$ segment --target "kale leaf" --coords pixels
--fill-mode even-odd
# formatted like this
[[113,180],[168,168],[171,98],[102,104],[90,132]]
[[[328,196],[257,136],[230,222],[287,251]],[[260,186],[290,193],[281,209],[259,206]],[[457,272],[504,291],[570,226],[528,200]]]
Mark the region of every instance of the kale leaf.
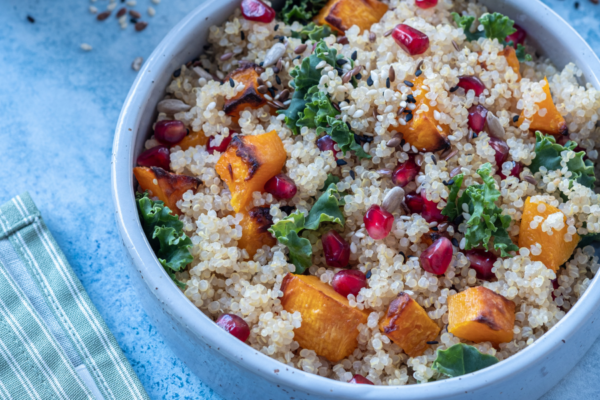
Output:
[[327,25],[318,25],[312,22],[307,25],[303,27],[300,31],[292,31],[291,38],[298,38],[304,41],[309,39],[315,42],[317,42],[333,34],[332,29]]
[[468,41],[475,41],[484,36],[484,32],[476,31],[472,33],[470,29],[476,17],[468,15],[462,16],[455,12],[450,13],[458,27],[462,28],[465,34]]
[[325,191],[314,204],[306,219],[302,212],[296,211],[285,218],[272,225],[269,231],[278,241],[288,247],[290,260],[296,267],[294,273],[301,274],[312,265],[312,246],[309,240],[298,235],[303,229],[313,230],[317,230],[322,222],[330,222],[337,223],[344,226],[345,220],[340,208],[339,197],[339,193],[335,183],[331,183]]
[[328,1],[324,0],[287,0],[280,13],[281,20],[288,25],[295,21],[305,22],[313,19],[325,5]]
[[437,350],[437,356],[432,366],[432,368],[447,376],[452,377],[460,376],[486,368],[497,363],[498,359],[493,356],[479,352],[475,347],[460,343],[450,347],[446,350]]
[[502,257],[507,257],[509,251],[517,251],[518,247],[512,243],[507,231],[511,221],[509,216],[501,214],[503,210],[494,204],[500,196],[500,191],[496,189],[496,183],[492,175],[492,167],[490,163],[485,163],[476,171],[483,180],[483,184],[469,186],[458,199],[458,194],[464,178],[463,173],[455,176],[446,207],[442,210],[442,214],[448,216],[451,221],[463,213],[463,204],[467,207],[470,218],[466,221],[467,229],[465,233],[465,249],[469,250],[475,247],[482,246],[489,251],[489,242],[494,236],[494,248],[500,251]]
[[[561,152],[566,151],[574,151],[578,144],[570,140],[563,146],[557,143],[555,138],[550,135],[543,135],[540,131],[536,131],[536,141],[535,150],[536,156],[528,168],[534,173],[538,172],[543,165],[548,171],[558,170],[563,169]],[[575,153],[575,157],[570,159],[566,164],[568,170],[572,173],[570,186],[572,186],[572,182],[575,181],[591,189],[594,189],[595,176],[593,163],[589,160],[584,160],[585,151]]]
[[171,210],[161,201],[155,201],[149,198],[147,191],[143,194],[136,194],[136,200],[139,214],[143,229],[159,261],[167,273],[180,288],[185,288],[185,284],[176,279],[175,273],[184,270],[186,265],[193,261],[193,257],[190,251],[192,244],[191,240],[183,231],[183,224],[176,216],[172,215]]
[[506,37],[517,31],[514,27],[514,21],[500,13],[495,12],[491,14],[487,13],[483,14],[479,19],[479,23],[483,26],[484,30],[472,32],[470,30],[476,19],[474,16],[466,15],[461,17],[458,13],[454,12],[452,14],[453,18],[457,25],[463,29],[468,41],[475,41],[481,38],[497,39],[500,43],[504,42]]
[[[515,51],[516,55],[517,58],[519,62],[532,61],[532,57],[531,55],[526,53],[524,45],[518,44]],[[511,40],[508,44],[514,46],[513,42]]]

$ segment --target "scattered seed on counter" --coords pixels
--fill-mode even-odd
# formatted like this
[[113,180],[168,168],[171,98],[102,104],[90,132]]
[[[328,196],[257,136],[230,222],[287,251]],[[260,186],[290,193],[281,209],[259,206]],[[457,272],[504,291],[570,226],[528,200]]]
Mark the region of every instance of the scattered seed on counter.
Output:
[[98,11],[97,7],[93,6],[89,6],[89,9],[90,13],[95,14],[98,12]]
[[144,30],[147,26],[148,25],[147,22],[142,21],[138,21],[140,22],[135,23],[135,30],[139,32]]
[[107,10],[109,11],[113,11],[116,8],[117,4],[118,3],[111,3],[107,6]]
[[153,17],[156,13],[156,12],[154,8],[150,6],[149,8],[148,6],[147,12],[150,17]]
[[126,14],[127,10],[125,7],[123,7],[116,13],[116,17],[119,18],[120,18]]
[[137,19],[141,18],[141,14],[138,11],[134,10],[129,10],[129,15],[132,17]]
[[99,21],[103,21],[107,19],[110,16],[111,12],[112,11],[107,10],[97,15],[97,20]]
[[92,50],[92,46],[86,43],[82,43],[80,46],[81,49],[85,51],[90,51]]
[[141,57],[136,57],[132,63],[132,65],[131,66],[134,71],[139,71],[143,62],[143,58]]
[[136,0],[130,0],[126,1],[126,4],[131,7],[137,6],[135,5],[137,4]]
[[150,0],[153,2],[151,3],[158,4],[160,3],[160,0]]

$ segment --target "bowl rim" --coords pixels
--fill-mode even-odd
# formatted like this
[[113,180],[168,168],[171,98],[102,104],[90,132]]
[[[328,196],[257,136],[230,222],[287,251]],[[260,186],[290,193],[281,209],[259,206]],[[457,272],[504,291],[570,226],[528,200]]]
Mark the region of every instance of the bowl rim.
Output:
[[[207,16],[223,7],[230,7],[240,0],[222,0],[218,2],[207,1],[197,7],[175,26],[156,48],[141,69],[125,100],[116,128],[111,164],[111,187],[117,223],[123,242],[146,285],[162,304],[162,308],[177,321],[182,322],[190,332],[229,360],[275,384],[282,384],[302,392],[315,394],[327,397],[395,399],[399,394],[415,399],[430,398],[437,393],[448,396],[478,389],[490,384],[509,380],[513,376],[535,367],[538,362],[564,344],[600,308],[600,284],[596,275],[588,288],[575,305],[557,324],[531,345],[511,357],[485,369],[458,377],[417,385],[387,386],[354,385],[308,373],[286,365],[260,352],[229,335],[222,335],[222,330],[190,301],[169,278],[154,254],[143,232],[137,213],[133,189],[133,146],[139,119],[150,95],[154,89],[152,78],[165,72],[169,62],[166,56],[174,43],[181,42],[197,24],[201,25],[207,23]],[[567,38],[580,46],[592,72],[595,87],[599,89],[600,61],[588,44],[571,26],[552,10],[538,0],[527,2],[508,0],[520,12],[529,15],[545,11],[543,24],[558,24]]]

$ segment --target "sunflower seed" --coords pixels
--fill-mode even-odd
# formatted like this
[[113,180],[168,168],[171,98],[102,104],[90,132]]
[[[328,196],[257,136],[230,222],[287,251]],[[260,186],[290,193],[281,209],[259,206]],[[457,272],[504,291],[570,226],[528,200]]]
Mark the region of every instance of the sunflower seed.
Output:
[[349,41],[347,37],[345,36],[341,36],[337,38],[337,43],[344,45],[349,44]]
[[285,53],[286,49],[286,45],[282,43],[276,43],[269,49],[265,56],[262,66],[264,68],[268,67],[275,64]]
[[141,18],[141,14],[138,11],[134,10],[130,10],[129,12],[130,16],[137,19]]
[[458,153],[458,150],[456,149],[453,150],[448,153],[448,154],[443,157],[444,160],[447,161],[453,157]]
[[396,186],[389,191],[385,196],[381,206],[382,208],[390,213],[392,213],[398,209],[404,200],[405,194],[404,190],[400,187]]
[[281,57],[277,62],[276,67],[280,72],[283,68],[283,65]]
[[459,52],[459,47],[457,43],[453,40],[452,39],[452,44],[457,52],[458,50]]
[[391,175],[392,171],[389,169],[380,169],[376,171],[379,175],[387,176]]
[[352,76],[354,76],[358,75],[361,71],[363,67],[362,65],[357,65],[351,70]]
[[448,226],[448,224],[447,222],[443,222],[443,223],[438,224],[437,229],[438,227],[438,232],[442,233],[446,231]]
[[294,49],[294,53],[297,54],[303,54],[307,47],[307,44],[301,44]]
[[420,60],[418,64],[417,63],[416,71],[420,70],[423,64],[424,60]]
[[393,29],[391,29],[387,31],[382,35],[385,37],[390,36],[393,31]]
[[147,27],[148,23],[143,21],[138,21],[140,22],[135,23],[134,28],[135,26],[135,30],[139,32],[144,30]]
[[119,18],[126,14],[127,10],[124,6],[123,8],[122,8],[117,12],[116,17]]
[[461,167],[459,166],[455,168],[450,172],[450,178],[452,178],[459,174],[461,171]]
[[233,53],[231,52],[227,52],[220,56],[220,60],[222,61],[226,61],[233,57]]
[[111,13],[111,11],[107,10],[97,15],[97,20],[100,21],[106,20],[110,15]]
[[523,179],[528,182],[534,185],[537,185],[537,181],[534,177],[530,175],[525,175]]
[[497,117],[489,110],[486,117],[486,121],[491,135],[504,140],[506,137],[505,130],[502,125],[498,117]]
[[369,41],[372,43],[376,41],[376,34],[373,32],[369,32]]
[[273,108],[277,109],[281,109],[284,108],[284,105],[281,103],[277,101],[268,101],[267,104]]
[[342,77],[342,83],[344,84],[349,82],[352,78],[352,71],[347,71]]
[[139,71],[143,62],[143,58],[142,57],[138,57],[136,58],[135,58],[131,66],[133,70],[138,71]]
[[424,160],[423,155],[419,154],[416,157],[415,155],[415,160],[414,160],[416,165],[420,167],[422,166]]
[[194,66],[193,68],[192,66],[192,71],[196,74],[197,74],[199,78],[203,78],[207,80],[208,81],[214,80],[214,77],[213,79],[212,75],[202,68],[198,66]]
[[279,93],[276,97],[276,100],[278,100],[282,102],[284,102],[288,99],[289,95],[289,91],[288,89],[284,89],[283,91]]
[[257,87],[257,91],[262,94],[266,94],[268,91],[268,89],[266,85],[260,85]]
[[401,143],[403,136],[401,133],[399,133],[394,136],[394,137],[387,141],[386,146],[389,147],[396,147]]
[[178,99],[166,99],[159,102],[157,106],[157,111],[167,114],[173,114],[181,112],[189,111],[191,108],[191,106]]

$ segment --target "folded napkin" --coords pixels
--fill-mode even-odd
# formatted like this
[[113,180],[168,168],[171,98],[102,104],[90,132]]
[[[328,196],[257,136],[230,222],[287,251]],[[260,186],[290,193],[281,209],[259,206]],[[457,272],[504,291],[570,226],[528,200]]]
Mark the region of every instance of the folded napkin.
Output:
[[0,399],[63,399],[67,400],[90,399],[102,400],[117,399],[148,399],[147,395],[116,341],[96,309],[44,223],[39,212],[26,192],[0,207]]

